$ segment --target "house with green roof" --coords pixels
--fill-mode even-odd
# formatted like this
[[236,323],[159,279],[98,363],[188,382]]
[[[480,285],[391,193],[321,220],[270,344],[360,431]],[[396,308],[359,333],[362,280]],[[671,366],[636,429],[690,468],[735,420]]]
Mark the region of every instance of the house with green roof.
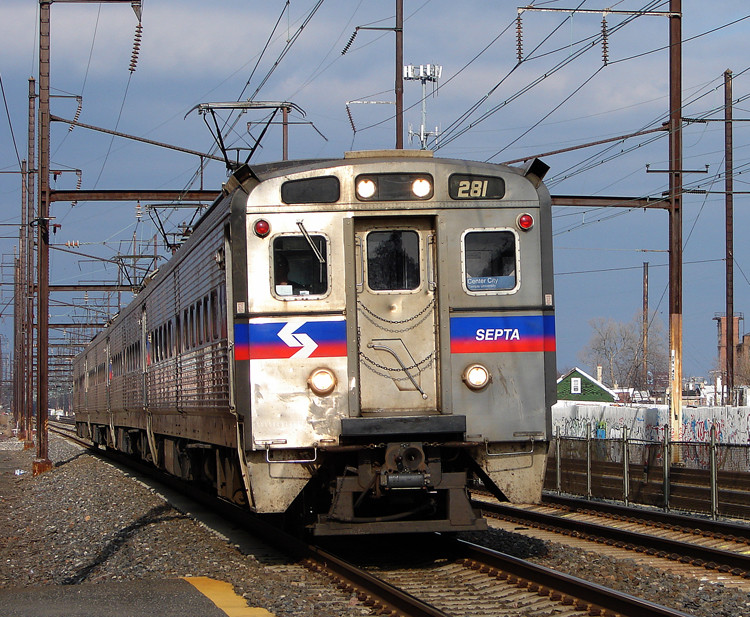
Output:
[[618,401],[618,394],[579,368],[575,367],[557,380],[557,398],[560,400],[594,402],[605,402],[610,403]]

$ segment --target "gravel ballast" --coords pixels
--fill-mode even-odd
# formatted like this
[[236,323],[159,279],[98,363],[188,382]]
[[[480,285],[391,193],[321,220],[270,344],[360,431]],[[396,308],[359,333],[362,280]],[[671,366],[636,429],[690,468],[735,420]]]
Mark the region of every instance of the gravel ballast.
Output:
[[18,450],[17,442],[0,442],[0,588],[172,578],[186,576],[205,576],[229,582],[253,606],[264,607],[278,616],[357,617],[370,614],[370,610],[353,597],[339,590],[325,578],[283,558],[266,547],[259,545],[255,554],[248,553],[169,504],[157,493],[119,469],[52,435],[48,454],[56,467],[36,477],[31,476],[33,453]]
[[[212,530],[182,509],[172,505],[158,492],[118,468],[57,437],[50,436],[49,455],[56,467],[34,478],[30,471],[35,452],[22,450],[15,439],[0,442],[0,588],[160,579],[187,576],[205,576],[229,582],[253,606],[262,606],[278,616],[352,617],[371,614],[369,609],[352,596],[336,588],[329,580],[287,560],[260,543],[242,542]],[[699,617],[750,615],[750,594],[714,584],[672,575],[628,560],[619,560],[553,543],[539,543],[514,533],[495,530],[465,535],[466,539],[684,611]]]

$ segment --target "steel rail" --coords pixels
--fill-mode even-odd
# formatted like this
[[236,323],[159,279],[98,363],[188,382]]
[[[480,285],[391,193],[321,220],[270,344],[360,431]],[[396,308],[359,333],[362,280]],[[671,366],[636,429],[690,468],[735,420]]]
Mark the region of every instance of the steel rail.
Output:
[[497,570],[497,574],[515,576],[542,587],[546,591],[553,590],[573,600],[577,607],[586,608],[580,603],[589,604],[609,612],[605,614],[615,614],[630,617],[689,617],[686,613],[673,609],[621,592],[542,566],[458,539],[448,539],[454,546],[455,553],[476,562],[479,567],[488,566]]
[[509,519],[555,529],[560,529],[580,537],[589,537],[595,540],[600,539],[613,544],[620,544],[624,547],[630,546],[639,547],[648,553],[675,559],[685,557],[690,559],[695,563],[708,567],[728,569],[737,575],[750,573],[750,555],[687,543],[683,541],[673,540],[653,535],[614,528],[610,525],[598,524],[562,517],[558,515],[530,511],[500,503],[474,501],[475,506],[487,512]]
[[714,520],[641,507],[630,507],[622,505],[548,493],[544,492],[542,502],[554,506],[558,505],[577,512],[589,511],[605,513],[610,515],[629,519],[647,521],[659,525],[676,527],[685,531],[699,530],[706,533],[719,534],[728,539],[737,539],[750,543],[750,525],[746,524]]

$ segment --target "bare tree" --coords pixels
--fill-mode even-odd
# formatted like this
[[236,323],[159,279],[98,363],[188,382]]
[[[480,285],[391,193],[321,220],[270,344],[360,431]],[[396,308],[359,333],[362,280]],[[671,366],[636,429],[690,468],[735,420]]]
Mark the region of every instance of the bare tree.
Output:
[[[629,323],[625,323],[603,318],[592,319],[589,323],[592,329],[592,334],[588,344],[579,354],[580,359],[589,366],[603,366],[604,379],[613,387],[630,387],[638,389],[650,389],[649,384],[643,382],[643,351],[640,313]],[[652,376],[667,370],[667,346],[664,325],[654,317],[649,322],[648,368]]]

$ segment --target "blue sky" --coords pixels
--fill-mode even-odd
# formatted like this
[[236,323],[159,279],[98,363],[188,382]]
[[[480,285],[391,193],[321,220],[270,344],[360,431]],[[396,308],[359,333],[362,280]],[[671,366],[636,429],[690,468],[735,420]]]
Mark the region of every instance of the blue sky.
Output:
[[[384,28],[394,25],[394,1],[334,0],[307,0],[209,3],[194,1],[143,0],[142,37],[136,72],[128,71],[137,20],[129,4],[110,5],[57,3],[52,4],[52,114],[68,119],[76,115],[76,96],[82,96],[81,122],[205,152],[212,148],[212,139],[199,114],[188,112],[198,103],[236,100],[256,93],[255,100],[292,100],[307,114],[290,131],[290,158],[339,156],[348,149],[388,148],[394,146],[393,106],[386,104],[350,104],[356,134],[346,113],[346,101],[393,101],[394,35],[390,31],[361,29],[347,54],[340,54],[357,26]],[[436,155],[500,162],[659,126],[666,118],[668,103],[668,20],[664,17],[608,14],[608,64],[602,63],[602,15],[528,11],[523,14],[523,63],[517,64],[516,5],[509,2],[405,0],[404,62],[444,66],[439,91],[427,100],[428,126],[441,130]],[[558,367],[562,369],[580,363],[578,354],[591,335],[589,320],[602,317],[629,323],[642,308],[642,262],[650,262],[650,306],[667,323],[667,217],[665,211],[554,209]],[[735,118],[750,118],[746,97],[750,92],[750,11],[741,2],[683,0],[683,89],[686,117],[722,118],[724,70],[734,71]],[[683,375],[708,375],[717,357],[715,313],[724,312],[724,197],[719,194],[687,194],[684,199]],[[77,168],[82,171],[82,188],[119,189],[133,188],[180,189],[195,185],[196,157],[53,123],[51,168],[67,170],[56,178],[56,188],[75,188]],[[667,175],[645,171],[667,168],[667,137],[659,134],[544,158],[551,168],[546,180],[552,194],[659,196],[667,187]],[[26,158],[27,78],[37,72],[37,5],[29,0],[4,0],[0,9],[0,70],[7,109],[0,110],[0,172],[18,171],[18,157]],[[147,214],[137,219],[135,204],[54,204],[52,214],[60,226],[53,243],[80,242],[84,253],[109,257],[128,252],[134,235],[144,243],[158,232]],[[684,168],[709,170],[707,174],[685,174],[685,187],[723,191],[723,123],[691,124],[684,131]],[[750,300],[750,247],[743,241],[748,222],[745,195],[735,195],[735,310],[743,313]],[[52,282],[113,280],[113,266],[52,251]],[[20,178],[4,172],[0,176],[1,224],[20,222]],[[746,123],[737,122],[734,131],[735,191],[745,191],[744,173],[749,161]],[[417,81],[405,83],[405,125],[418,126],[421,89]],[[258,162],[281,159],[281,129],[273,126],[256,155]],[[242,116],[230,141],[237,147],[248,143],[247,123],[263,120],[263,112]],[[625,0],[609,5],[616,10],[668,10],[668,3]],[[226,177],[222,163],[211,162],[201,179],[206,188],[217,187]],[[0,239],[4,282],[10,282],[14,240]],[[6,309],[0,322],[0,333],[12,337],[12,316]],[[539,7],[572,9],[581,1],[536,3]],[[188,217],[185,210],[171,212],[168,223],[173,229]],[[68,309],[52,305],[52,320],[67,320]],[[579,5],[590,10],[606,8],[589,0]],[[2,305],[12,297],[9,286],[2,287]],[[3,239],[18,231],[4,226]]]

